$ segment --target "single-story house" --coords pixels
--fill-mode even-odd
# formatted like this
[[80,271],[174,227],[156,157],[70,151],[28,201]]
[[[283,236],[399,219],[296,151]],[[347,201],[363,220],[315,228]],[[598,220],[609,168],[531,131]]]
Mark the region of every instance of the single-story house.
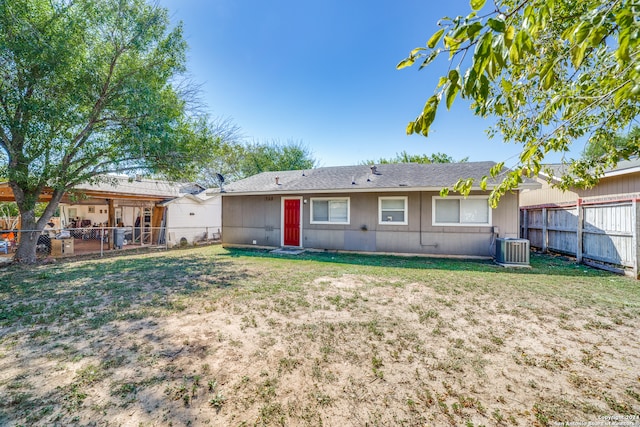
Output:
[[[474,178],[477,184],[488,172],[495,162],[465,162],[444,164],[393,164],[326,167],[302,171],[265,172],[227,185],[222,193],[222,242],[227,246],[289,247],[325,250],[413,254],[448,255],[493,257],[496,237],[519,237],[519,190],[502,196],[498,208],[492,209],[488,203],[489,192],[475,187],[467,198],[455,195],[440,197],[442,187],[452,187],[459,178]],[[533,181],[527,180],[521,188],[540,186]]]
[[[577,260],[593,266],[630,274],[639,277],[640,269],[640,185],[640,159],[636,158],[619,162],[616,167],[606,171],[597,185],[586,190],[578,187],[563,191],[553,186],[555,178],[542,174],[538,177],[541,188],[522,191],[520,198],[521,222],[521,236],[530,240],[533,247],[575,256]],[[563,172],[563,165],[548,165],[555,177]]]
[[[207,189],[197,184],[189,183],[176,183],[167,181],[119,176],[110,176],[104,182],[78,185],[73,191],[65,194],[59,205],[59,218],[54,221],[56,227],[69,231],[72,237],[83,240],[101,238],[100,227],[119,227],[128,229],[126,243],[143,245],[154,244],[167,244],[171,246],[184,242],[191,243],[201,240],[207,240],[219,236],[221,225],[221,200],[218,189]],[[7,183],[0,183],[0,201],[14,201],[13,193]],[[40,201],[48,201],[52,192],[45,190],[42,195]]]

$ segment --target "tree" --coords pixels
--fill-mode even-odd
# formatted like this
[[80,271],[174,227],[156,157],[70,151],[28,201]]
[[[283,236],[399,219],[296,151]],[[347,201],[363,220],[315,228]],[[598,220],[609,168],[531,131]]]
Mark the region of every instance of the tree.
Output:
[[246,177],[267,171],[304,170],[314,168],[318,162],[313,158],[311,151],[300,142],[288,140],[286,144],[276,140],[269,143],[254,142],[247,144],[243,147],[243,158],[240,164],[240,172],[243,177]]
[[[479,116],[497,118],[496,124],[489,132],[490,137],[500,133],[505,141],[522,145],[522,151],[516,163],[506,175],[500,175],[505,163],[499,163],[489,171],[491,176],[500,176],[502,182],[492,191],[491,200],[494,205],[501,195],[517,186],[523,178],[537,175],[543,168],[543,160],[550,151],[566,153],[574,142],[587,140],[591,146],[607,146],[607,155],[596,159],[565,159],[569,171],[561,177],[561,188],[567,188],[576,184],[576,179],[585,186],[593,185],[606,168],[613,166],[620,159],[639,154],[638,145],[616,148],[605,144],[637,121],[640,111],[640,4],[635,0],[497,0],[490,6],[485,6],[486,0],[470,0],[471,12],[467,17],[444,18],[438,23],[441,27],[428,40],[425,47],[417,47],[396,68],[404,68],[419,61],[421,70],[443,54],[448,57],[449,71],[438,80],[435,94],[428,99],[421,113],[407,127],[407,134],[417,133],[427,136],[441,102],[449,109],[458,96],[470,100],[474,113]],[[473,183],[462,178],[453,188],[467,195]],[[486,189],[486,177],[478,184]]]
[[584,159],[597,161],[608,156],[615,156],[617,152],[625,150],[638,152],[640,144],[640,126],[635,126],[627,135],[616,135],[612,140],[600,145],[592,144],[588,144],[582,154]]
[[222,174],[227,182],[238,180],[266,171],[297,170],[311,169],[317,166],[317,162],[308,148],[300,142],[290,140],[285,143],[276,140],[269,142],[260,142],[256,141],[248,143],[242,141],[238,131],[217,140],[217,144],[212,153],[212,158],[208,166],[202,169],[198,180],[207,185],[218,185],[216,173]]
[[[203,151],[211,141],[202,120],[189,114],[187,101],[192,87],[181,83],[180,76],[184,70],[186,45],[180,24],[170,30],[167,11],[139,0],[0,0],[0,130],[0,176],[5,176],[14,194],[21,216],[22,233],[15,261],[34,263],[37,237],[55,211],[63,195],[77,184],[102,180],[111,172],[144,171],[179,177],[194,171],[194,153]],[[34,209],[45,188],[51,190],[50,201],[37,221]]]
[[212,187],[220,186],[222,184],[218,178],[218,174],[222,175],[225,181],[232,181],[238,178],[239,174],[238,167],[242,160],[243,151],[242,140],[243,136],[239,127],[229,118],[223,118],[219,117],[210,121],[209,126],[210,137],[214,142],[212,145],[211,151],[207,153],[206,158],[197,173],[197,181],[205,186]]
[[376,161],[372,160],[367,160],[361,163],[364,164],[381,164],[404,163],[419,163],[423,164],[438,163],[460,163],[468,161],[468,157],[458,160],[456,160],[450,156],[444,153],[438,152],[428,155],[410,154],[403,150],[401,153],[397,153],[395,157],[387,159],[388,158],[381,158]]

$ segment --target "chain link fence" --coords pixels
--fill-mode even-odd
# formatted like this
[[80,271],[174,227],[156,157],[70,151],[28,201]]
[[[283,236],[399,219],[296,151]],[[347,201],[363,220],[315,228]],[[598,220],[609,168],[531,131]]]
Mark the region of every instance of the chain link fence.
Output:
[[38,258],[55,257],[65,257],[88,254],[98,254],[102,255],[119,251],[125,254],[127,250],[138,249],[144,247],[151,247],[165,249],[217,243],[221,242],[221,232],[219,227],[108,227],[96,226],[92,227],[63,229],[48,227],[44,231],[32,230],[0,230],[0,255],[5,261],[12,258],[21,242],[32,238],[36,243],[36,254]]

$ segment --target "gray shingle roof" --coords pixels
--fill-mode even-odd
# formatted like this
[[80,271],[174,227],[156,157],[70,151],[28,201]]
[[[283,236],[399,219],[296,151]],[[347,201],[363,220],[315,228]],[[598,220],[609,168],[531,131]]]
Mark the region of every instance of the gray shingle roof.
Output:
[[96,183],[88,184],[81,184],[74,187],[76,190],[95,191],[100,191],[108,193],[115,193],[133,195],[162,197],[165,198],[175,198],[193,191],[194,184],[176,183],[162,180],[142,179],[137,180],[126,176],[114,176],[105,177],[105,180]]
[[[460,179],[474,178],[477,185],[484,175],[489,175],[490,168],[494,166],[496,162],[466,162],[462,163],[443,163],[425,164],[409,163],[376,165],[376,173],[372,173],[369,165],[326,167],[303,171],[290,171],[264,172],[229,184],[224,187],[225,194],[270,193],[310,192],[379,191],[431,189],[437,190],[454,185]],[[489,189],[497,182],[490,180]]]
[[[636,157],[629,160],[622,160],[618,162],[616,167],[605,170],[604,177],[629,173],[636,173],[640,167],[640,158]],[[569,165],[561,163],[554,163],[552,164],[547,164],[543,165],[543,171],[541,171],[540,175],[545,178],[550,177],[546,172],[546,168],[552,172],[554,178],[556,179],[564,174],[569,172]]]

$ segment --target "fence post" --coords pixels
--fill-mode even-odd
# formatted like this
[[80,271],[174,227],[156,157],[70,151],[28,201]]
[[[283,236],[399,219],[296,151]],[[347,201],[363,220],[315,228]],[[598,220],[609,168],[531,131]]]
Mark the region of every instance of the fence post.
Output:
[[523,223],[522,238],[527,239],[528,239],[529,221],[529,212],[527,208],[523,209]]
[[638,203],[638,199],[634,198],[632,201],[632,245],[633,274],[636,280],[640,279],[640,253],[639,246],[640,242],[639,238],[640,226],[640,214],[639,210],[640,206]]
[[576,257],[576,261],[581,264],[583,255],[583,239],[584,217],[584,209],[582,203],[582,199],[578,197],[576,206],[577,212],[577,231],[576,238],[577,236]]
[[547,208],[543,206],[542,211],[542,243],[541,241],[542,247],[542,251],[547,253],[548,249],[548,234],[547,225],[548,227]]

